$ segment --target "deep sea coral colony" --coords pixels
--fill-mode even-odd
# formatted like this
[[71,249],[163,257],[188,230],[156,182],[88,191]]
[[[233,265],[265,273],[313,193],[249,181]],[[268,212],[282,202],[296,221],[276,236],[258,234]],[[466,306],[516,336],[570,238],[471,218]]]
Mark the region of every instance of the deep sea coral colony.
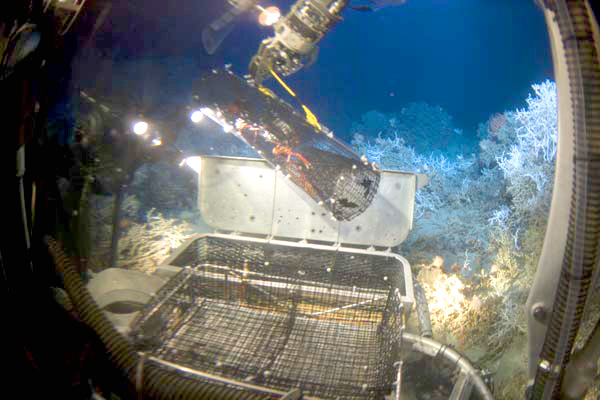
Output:
[[[435,336],[450,342],[490,370],[507,366],[511,346],[525,346],[526,320],[523,306],[532,282],[543,240],[552,187],[557,141],[557,100],[555,83],[549,80],[532,86],[533,92],[526,100],[527,108],[494,114],[477,129],[478,146],[464,147],[464,135],[458,135],[463,142],[455,146],[448,144],[448,132],[457,132],[448,113],[420,104],[404,108],[399,114],[367,113],[359,124],[354,125],[353,148],[384,168],[428,174],[431,183],[416,193],[414,229],[399,250],[414,266],[428,298]],[[522,395],[524,389],[510,384],[511,388],[495,394],[500,398],[515,398]],[[526,373],[524,364],[522,368],[510,367],[511,373],[498,379],[508,381]],[[436,150],[432,144],[440,139],[447,145]],[[427,146],[414,146],[425,137]],[[519,348],[516,354],[526,354],[526,348]],[[446,261],[441,263],[435,261],[436,255]]]

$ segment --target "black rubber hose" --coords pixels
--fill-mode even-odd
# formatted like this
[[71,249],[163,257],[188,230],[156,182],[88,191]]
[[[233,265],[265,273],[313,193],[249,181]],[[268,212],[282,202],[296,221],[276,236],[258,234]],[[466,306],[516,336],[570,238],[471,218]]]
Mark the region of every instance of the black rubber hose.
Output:
[[[131,391],[135,392],[136,375],[140,357],[130,342],[118,332],[97,305],[76,271],[71,261],[62,248],[54,239],[46,236],[45,240],[50,253],[58,270],[63,273],[65,289],[69,294],[83,322],[92,328],[98,335],[106,348],[109,358],[113,365],[127,377],[131,387]],[[144,362],[143,371],[143,399],[167,400],[174,399],[234,399],[255,400],[268,398],[268,396],[248,392],[232,387],[209,383],[184,377],[166,369]]]
[[598,259],[597,250],[600,243],[600,121],[600,68],[594,43],[590,18],[584,1],[551,1],[559,28],[566,57],[574,126],[574,159],[573,182],[567,240],[556,297],[543,346],[532,392],[532,399],[555,399],[560,397],[560,390],[564,373],[581,320],[594,269]]

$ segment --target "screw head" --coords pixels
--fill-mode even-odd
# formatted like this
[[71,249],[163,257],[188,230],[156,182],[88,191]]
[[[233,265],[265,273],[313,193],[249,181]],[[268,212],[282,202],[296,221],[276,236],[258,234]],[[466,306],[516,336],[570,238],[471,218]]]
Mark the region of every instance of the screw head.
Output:
[[533,314],[534,318],[540,322],[542,322],[545,320],[546,316],[546,312],[545,308],[541,305],[537,305],[533,307]]

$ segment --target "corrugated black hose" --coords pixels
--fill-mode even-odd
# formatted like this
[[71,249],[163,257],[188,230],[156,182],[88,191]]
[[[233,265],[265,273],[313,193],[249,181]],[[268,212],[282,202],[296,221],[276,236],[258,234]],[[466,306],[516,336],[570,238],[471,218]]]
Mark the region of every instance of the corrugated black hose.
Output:
[[567,239],[556,297],[543,346],[532,392],[532,399],[560,399],[560,392],[565,366],[568,362],[572,348],[580,323],[595,266],[598,260],[598,250],[600,243],[600,70],[597,53],[592,38],[591,20],[584,1],[553,1],[551,5],[555,13],[566,57],[574,126],[574,159],[573,182]]
[[[85,286],[69,258],[64,252],[61,246],[52,238],[45,237],[46,243],[57,269],[64,274],[64,284],[83,322],[89,326],[97,333],[107,350],[111,363],[127,377],[131,385],[132,392],[135,392],[137,370],[140,364],[140,357],[130,342],[118,332],[99,308]],[[234,399],[255,400],[268,398],[268,396],[248,392],[229,386],[214,384],[188,378],[149,363],[143,363],[143,391],[142,395],[144,399]]]

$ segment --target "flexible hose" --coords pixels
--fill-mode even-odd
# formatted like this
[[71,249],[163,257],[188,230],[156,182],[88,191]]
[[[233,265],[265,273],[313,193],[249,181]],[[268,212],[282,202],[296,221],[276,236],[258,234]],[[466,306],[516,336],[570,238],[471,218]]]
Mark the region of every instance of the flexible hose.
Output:
[[600,68],[596,51],[592,38],[592,27],[585,1],[558,1],[552,2],[566,57],[574,126],[574,159],[573,182],[567,239],[556,297],[536,373],[532,394],[532,399],[559,399],[565,364],[569,362],[570,354],[580,323],[597,258],[597,251],[600,239],[600,121],[597,117],[600,113]]
[[445,359],[460,369],[461,373],[467,376],[474,386],[480,399],[485,400],[494,400],[493,396],[478,371],[471,364],[468,359],[456,351],[449,347],[432,339],[410,333],[406,331],[402,333],[402,340],[412,345],[414,349],[424,354]]
[[432,338],[433,336],[432,327],[429,309],[424,289],[422,287],[418,281],[415,278],[413,281],[415,299],[415,303],[419,325],[420,334],[425,337]]
[[[74,304],[83,322],[90,326],[98,335],[106,348],[109,358],[113,365],[127,377],[133,392],[136,385],[136,379],[140,362],[140,357],[130,342],[118,332],[97,305],[76,271],[71,261],[62,248],[53,238],[45,237],[46,244],[57,268],[64,276],[64,285]],[[255,400],[268,398],[263,395],[240,390],[233,387],[214,384],[186,378],[172,371],[143,362],[143,392],[139,394],[145,399],[212,399],[216,400],[225,399],[234,399]]]

